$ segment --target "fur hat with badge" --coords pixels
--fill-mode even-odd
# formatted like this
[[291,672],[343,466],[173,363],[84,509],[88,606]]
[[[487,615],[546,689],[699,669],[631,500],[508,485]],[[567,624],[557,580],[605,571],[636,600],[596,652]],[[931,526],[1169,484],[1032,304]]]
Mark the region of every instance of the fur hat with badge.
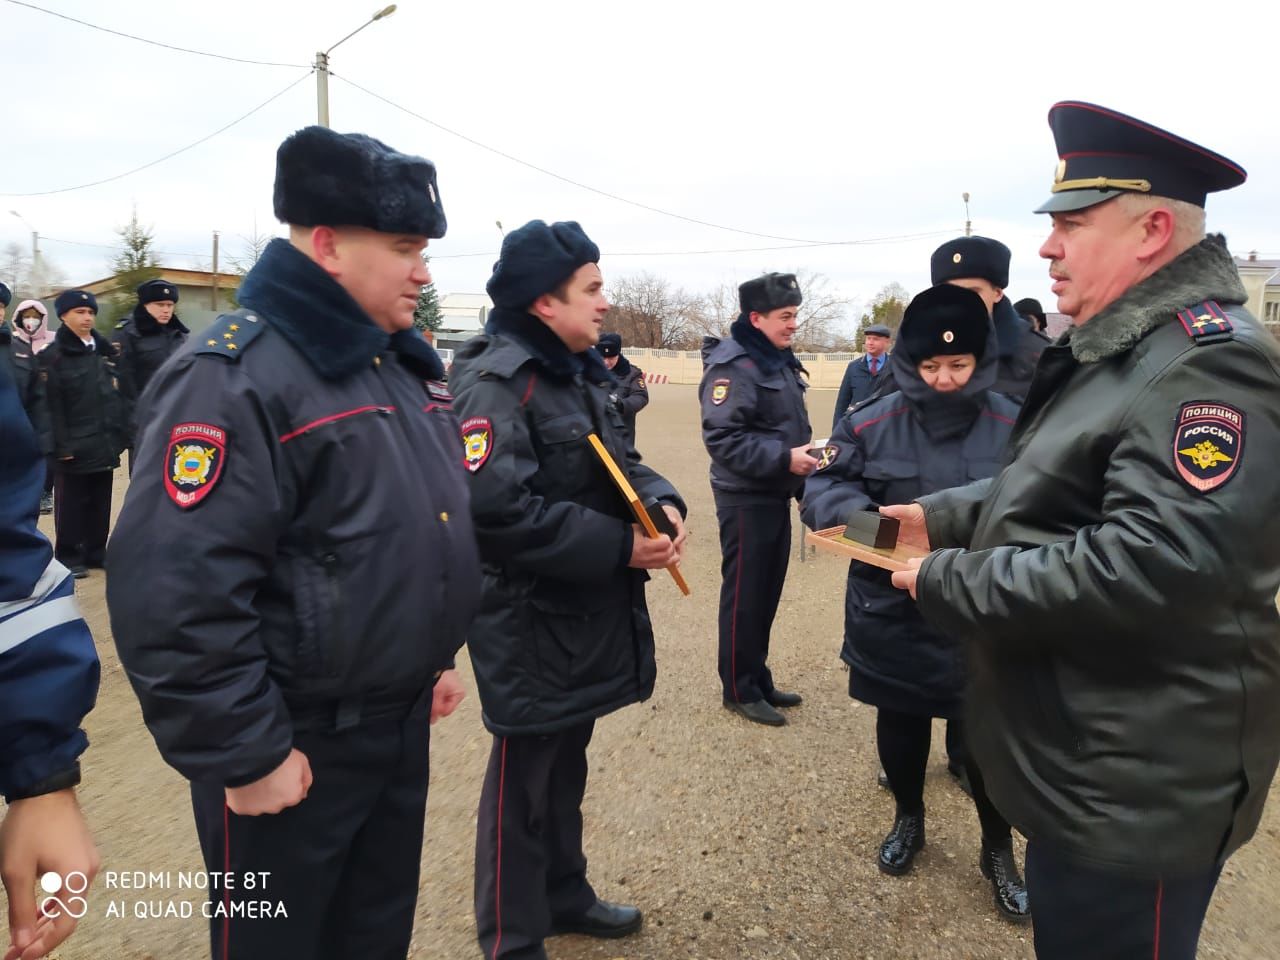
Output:
[[756,313],[765,314],[771,311],[791,306],[800,306],[803,298],[795,275],[772,272],[745,282],[739,286],[740,309],[743,314]]
[[898,333],[897,348],[916,364],[934,356],[972,354],[980,362],[986,350],[992,323],[984,302],[974,291],[944,283],[921,292],[908,304]]
[[620,356],[623,344],[621,335],[616,333],[606,333],[601,335],[595,348],[603,358],[610,358]]
[[487,293],[497,307],[519,310],[525,310],[539,297],[557,289],[585,264],[599,262],[600,250],[576,221],[548,223],[535,219],[506,235],[486,288]]
[[1003,291],[1008,285],[1011,251],[1007,246],[993,239],[977,236],[967,236],[948,241],[936,249],[931,257],[931,283],[935,285],[956,279],[969,278],[982,278]]
[[159,279],[154,279],[142,282],[137,288],[138,302],[144,304],[153,302],[170,301],[176,303],[179,299],[179,292],[177,287],[170,282]]
[[273,209],[279,221],[298,226],[356,226],[384,233],[403,234],[438,239],[445,235],[447,223],[437,184],[435,167],[428,159],[399,152],[372,137],[361,134],[340,134],[315,124],[299,130],[278,147]]
[[59,319],[70,310],[82,307],[89,307],[96,315],[98,311],[98,304],[95,297],[92,293],[78,289],[65,290],[56,297],[54,304],[54,312]]

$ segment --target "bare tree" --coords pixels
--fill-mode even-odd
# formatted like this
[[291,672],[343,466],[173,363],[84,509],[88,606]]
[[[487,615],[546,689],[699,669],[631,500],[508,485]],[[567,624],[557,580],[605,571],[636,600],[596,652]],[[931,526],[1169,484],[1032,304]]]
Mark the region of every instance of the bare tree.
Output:
[[832,289],[829,278],[820,273],[804,270],[796,270],[796,276],[804,299],[797,312],[797,330],[793,342],[793,349],[798,352],[823,351],[832,349],[843,339],[848,339],[848,313],[852,301]]
[[722,283],[714,289],[695,298],[691,304],[689,331],[692,338],[698,341],[691,348],[699,346],[703,337],[723,338],[729,335],[729,328],[740,312],[737,287],[728,283]]
[[18,292],[27,292],[31,269],[31,262],[24,249],[21,245],[15,242],[11,242],[5,246],[0,255],[0,279],[14,292],[16,300]]
[[686,347],[693,336],[690,329],[695,299],[680,289],[673,289],[666,280],[647,272],[620,276],[612,281],[606,293],[612,306],[605,323],[612,330],[622,335],[624,343],[636,347],[679,349]]
[[10,242],[0,253],[0,278],[13,292],[15,300],[38,298],[51,290],[66,286],[67,281],[64,271],[41,250],[38,269],[32,270],[32,261],[24,246]]

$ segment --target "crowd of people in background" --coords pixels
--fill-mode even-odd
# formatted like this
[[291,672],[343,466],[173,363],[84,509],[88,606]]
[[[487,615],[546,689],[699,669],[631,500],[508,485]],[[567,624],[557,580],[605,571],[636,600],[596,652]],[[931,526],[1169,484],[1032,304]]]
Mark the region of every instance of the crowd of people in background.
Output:
[[[99,307],[95,294],[81,289],[64,290],[53,300],[57,327],[51,331],[47,307],[40,300],[22,300],[13,310],[11,327],[0,311],[0,360],[9,366],[20,402],[38,436],[47,461],[40,510],[55,517],[55,556],[78,580],[88,576],[90,570],[103,568],[109,531],[113,476],[123,451],[133,449],[136,401],[163,362],[183,345],[189,332],[175,312],[179,294],[176,286],[158,279],[145,281],[137,287],[137,302],[130,314],[116,324],[109,340],[96,330]],[[6,311],[12,299],[8,287],[0,282],[0,303]]]

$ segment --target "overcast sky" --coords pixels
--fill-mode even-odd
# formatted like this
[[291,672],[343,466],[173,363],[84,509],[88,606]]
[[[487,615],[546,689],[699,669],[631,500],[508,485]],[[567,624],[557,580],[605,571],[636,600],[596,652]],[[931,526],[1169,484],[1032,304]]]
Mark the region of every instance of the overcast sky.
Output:
[[[1250,172],[1244,187],[1209,198],[1209,228],[1226,232],[1233,251],[1280,257],[1280,148],[1274,44],[1280,33],[1280,5],[1274,2],[1057,4],[957,2],[620,2],[404,0],[393,13],[332,51],[331,126],[372,135],[437,163],[449,236],[430,245],[440,292],[482,292],[500,242],[497,219],[510,229],[532,218],[579,220],[602,248],[605,277],[647,270],[693,291],[741,281],[763,270],[811,269],[861,305],[892,280],[915,292],[928,284],[928,253],[963,229],[968,190],[974,232],[999,238],[1014,250],[1010,295],[1054,303],[1037,249],[1047,222],[1029,212],[1046,197],[1057,160],[1045,113],[1059,99],[1084,99],[1128,112],[1224,153]],[[297,64],[288,68],[227,62],[126,39],[0,0],[5,137],[0,154],[0,245],[31,242],[28,227],[7,212],[14,209],[43,235],[42,250],[76,284],[105,276],[115,234],[135,203],[167,266],[208,266],[212,230],[221,231],[223,256],[239,253],[246,235],[279,231],[270,208],[275,149],[281,138],[316,119],[315,50],[329,47],[374,14],[378,0],[224,0],[219,4],[145,0],[33,0],[37,5],[125,33],[226,56]],[[109,184],[33,196],[121,174],[213,133],[301,77],[301,82],[246,120],[173,158]],[[642,205],[743,232],[691,223],[577,187],[475,145],[456,133],[572,180]],[[765,250],[803,242],[888,238],[914,237],[870,244]],[[442,126],[432,126],[347,85],[342,76]]]

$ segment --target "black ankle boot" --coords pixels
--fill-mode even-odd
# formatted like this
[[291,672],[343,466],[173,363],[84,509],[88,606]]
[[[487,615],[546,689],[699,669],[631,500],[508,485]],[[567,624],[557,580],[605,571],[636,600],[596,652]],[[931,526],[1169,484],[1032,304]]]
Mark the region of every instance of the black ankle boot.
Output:
[[913,813],[897,812],[893,827],[881,845],[878,857],[878,866],[882,872],[895,876],[905,874],[911,869],[916,854],[925,844],[924,809]]
[[1027,890],[1019,870],[1009,841],[995,847],[983,842],[980,863],[981,872],[992,884],[995,903],[1000,914],[1006,919],[1016,923],[1028,923],[1032,917]]

